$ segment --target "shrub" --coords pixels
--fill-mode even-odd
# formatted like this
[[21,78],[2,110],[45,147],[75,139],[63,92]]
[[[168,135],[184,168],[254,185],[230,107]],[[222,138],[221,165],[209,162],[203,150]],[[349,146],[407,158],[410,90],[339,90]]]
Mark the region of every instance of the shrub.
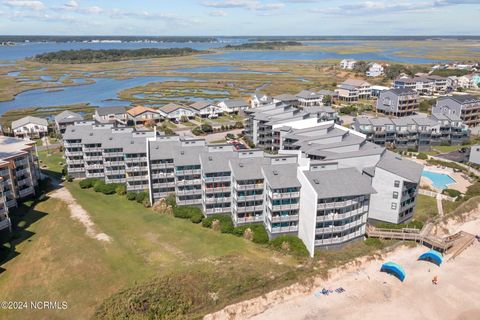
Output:
[[171,194],[169,194],[165,199],[165,203],[166,201],[167,205],[173,207],[171,208],[175,208],[176,206],[176,197],[174,193]]
[[442,193],[454,198],[455,198],[461,195],[461,192],[457,191],[459,190],[451,189],[444,189],[442,192]]
[[228,133],[228,135],[227,133],[225,137],[226,139],[227,140],[233,140],[235,138],[234,134],[230,133]]
[[192,223],[198,224],[201,223],[204,217],[202,212],[201,211],[193,213],[190,219]]
[[197,136],[202,135],[203,133],[203,132],[200,127],[196,127],[192,129],[192,134],[196,135]]
[[116,184],[103,184],[100,188],[100,192],[106,195],[111,195],[116,193],[116,188],[119,186]]
[[365,240],[365,244],[368,246],[375,247],[373,248],[379,249],[383,248],[383,245],[380,239],[376,238],[368,238]]
[[418,153],[416,157],[418,159],[426,160],[428,159],[428,155],[424,153]]
[[100,180],[98,180],[94,183],[93,187],[95,192],[101,192],[102,189],[105,184],[105,182]]
[[299,256],[308,256],[308,252],[302,240],[295,236],[286,235],[284,236],[280,236],[270,241],[270,245],[275,249],[281,251],[287,251],[285,248],[288,247],[288,252],[291,254]]
[[262,244],[266,244],[269,240],[268,235],[263,225],[261,224],[246,224],[248,225],[238,226],[240,227],[235,227],[232,233],[235,235],[240,237],[244,236],[246,229],[250,229],[253,235],[252,240],[255,243]]
[[119,195],[125,195],[127,191],[126,190],[126,185],[124,184],[120,184],[116,186],[115,192]]
[[126,196],[127,200],[131,200],[130,201],[136,200],[136,198],[137,194],[134,192],[127,192]]
[[79,183],[80,188],[84,189],[93,188],[96,182],[100,181],[99,179],[93,178],[88,178],[81,180]]
[[65,180],[68,182],[72,182],[74,178],[72,176],[68,175],[66,175]]
[[223,233],[228,233],[233,234],[234,232],[234,228],[233,223],[230,217],[231,216],[221,215],[212,215],[207,218],[203,219],[202,224],[203,227],[211,228],[212,227],[212,223],[214,220],[218,220],[220,224],[220,232]]
[[147,208],[151,206],[150,200],[149,197],[145,197],[142,202],[143,206]]
[[135,198],[136,202],[140,203],[144,203],[143,202],[148,195],[145,191],[137,193]]
[[236,129],[240,129],[244,128],[244,126],[242,122],[238,121],[237,121],[234,126]]
[[203,131],[205,133],[209,133],[213,132],[212,126],[209,124],[202,124],[200,128],[202,132]]

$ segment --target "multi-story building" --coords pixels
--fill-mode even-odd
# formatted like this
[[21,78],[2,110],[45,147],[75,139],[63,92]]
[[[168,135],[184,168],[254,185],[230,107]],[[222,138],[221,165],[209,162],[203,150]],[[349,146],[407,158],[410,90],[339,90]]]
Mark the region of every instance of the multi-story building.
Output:
[[281,95],[274,96],[273,99],[273,103],[279,104],[278,103],[289,105],[296,106],[300,105],[299,104],[299,101],[297,96],[290,94],[279,94]]
[[340,100],[349,101],[356,101],[360,99],[368,99],[372,96],[371,84],[363,80],[353,79],[348,79],[341,84],[336,87],[335,92]]
[[419,103],[417,99],[417,93],[410,89],[392,89],[380,92],[377,100],[376,107],[377,111],[384,114],[398,117],[402,117],[412,115],[418,111]]
[[447,83],[447,79],[448,78],[435,75],[429,75],[425,77],[433,82],[433,91],[436,93],[444,93],[447,91],[448,87]]
[[459,117],[440,115],[434,115],[430,116],[414,116],[399,118],[395,118],[381,117],[377,118],[365,117],[359,117],[355,119],[351,126],[353,129],[366,135],[367,140],[382,146],[393,146],[399,149],[417,149],[421,151],[427,150],[432,146],[444,144],[459,145],[469,140],[470,133]]
[[48,133],[48,122],[46,119],[30,116],[29,116],[11,122],[11,128],[15,137],[22,138],[40,138],[46,136]]
[[[69,173],[77,156],[69,153],[75,150],[80,152],[81,163],[85,168],[87,161],[95,161],[96,176],[108,182],[125,182],[129,191],[148,190],[152,204],[174,192],[178,205],[192,205],[200,207],[205,215],[218,214],[230,215],[235,225],[250,223],[264,223],[270,238],[285,234],[299,235],[312,256],[316,248],[335,247],[363,237],[367,218],[400,223],[412,217],[422,166],[404,159],[368,141],[365,135],[329,122],[318,122],[316,118],[277,122],[272,128],[278,155],[269,155],[258,149],[234,151],[231,145],[217,144],[208,145],[204,140],[158,134],[151,132],[137,132],[132,129],[116,129],[111,126],[77,125],[67,128],[64,140]],[[107,178],[107,165],[119,176]],[[393,184],[389,188],[383,184]]]
[[411,78],[407,77],[403,77],[395,80],[393,86],[394,88],[401,89],[410,89],[416,92],[420,95],[432,95],[435,91],[436,87],[436,80],[425,77],[417,77]]
[[34,154],[35,148],[35,142],[11,137],[0,136],[0,233],[2,234],[2,239],[6,239],[3,235],[8,235],[10,231],[11,225],[8,213],[9,209],[17,206],[21,200],[35,194],[35,187],[37,186],[40,173],[37,159]]
[[435,105],[432,109],[432,114],[436,115],[439,114],[450,115],[455,117],[459,117],[464,123],[470,127],[477,127],[480,123],[480,98],[470,95],[454,95],[452,96],[444,96],[438,98]]
[[303,110],[308,113],[312,116],[315,117],[321,121],[333,121],[337,123],[341,122],[340,121],[340,117],[338,111],[329,106],[315,106],[311,107],[304,107]]
[[72,125],[76,122],[84,120],[83,116],[77,113],[72,112],[68,110],[65,110],[54,117],[55,120],[56,130],[57,133],[62,134],[64,133],[67,126]]
[[265,105],[270,104],[273,102],[273,99],[268,96],[264,94],[254,94],[251,96],[250,103],[250,107],[253,108],[254,108]]

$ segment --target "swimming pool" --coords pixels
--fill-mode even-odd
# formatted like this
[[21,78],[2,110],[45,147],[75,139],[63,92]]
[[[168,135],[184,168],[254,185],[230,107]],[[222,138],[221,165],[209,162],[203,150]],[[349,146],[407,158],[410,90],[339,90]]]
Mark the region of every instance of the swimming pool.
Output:
[[424,171],[423,170],[422,175],[432,181],[433,186],[436,188],[441,189],[445,189],[449,187],[447,186],[456,182],[452,177],[451,177],[447,174],[438,173],[429,171]]

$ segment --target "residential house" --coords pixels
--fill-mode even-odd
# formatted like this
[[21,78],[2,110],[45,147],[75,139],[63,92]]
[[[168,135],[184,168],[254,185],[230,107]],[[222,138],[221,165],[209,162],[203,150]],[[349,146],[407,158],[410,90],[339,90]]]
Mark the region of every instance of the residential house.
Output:
[[340,63],[340,67],[343,69],[349,70],[353,70],[357,62],[356,60],[352,59],[343,59]]
[[323,101],[325,96],[329,96],[333,98],[335,96],[335,92],[324,90],[320,90],[322,91],[315,92],[308,90],[304,90],[300,92],[295,96],[299,99],[298,100],[299,104],[298,105],[302,107],[318,106],[322,106],[324,105]]
[[24,138],[30,138],[35,139],[43,137],[48,134],[48,122],[46,119],[30,116],[29,116],[11,122],[11,128],[13,132],[15,137]]
[[182,105],[173,103],[169,103],[169,104],[163,106],[159,108],[159,111],[160,115],[167,119],[177,122],[178,122],[184,117],[188,119],[196,117],[195,116],[196,112],[189,107]]
[[452,96],[447,96],[439,97],[436,102],[435,106],[433,106],[432,111],[432,115],[441,114],[448,115],[459,116],[464,123],[470,127],[477,127],[480,123],[480,98],[470,95],[454,95]]
[[447,84],[447,79],[448,78],[435,75],[430,75],[426,76],[427,79],[433,81],[433,92],[438,93],[443,93],[447,92],[448,87]]
[[127,111],[128,120],[129,122],[133,122],[134,125],[140,124],[144,124],[148,122],[152,122],[156,123],[161,120],[160,119],[160,114],[158,110],[152,108],[141,106],[135,106]]
[[277,103],[295,106],[298,106],[299,104],[299,100],[297,96],[290,94],[279,94],[281,95],[274,96],[273,99],[273,103]]
[[64,133],[66,128],[68,125],[72,125],[76,122],[84,120],[83,116],[77,113],[72,112],[68,110],[65,110],[54,117],[55,121],[55,124],[57,133],[62,134]]
[[194,103],[193,103],[188,107],[192,110],[199,116],[203,118],[216,118],[223,113],[222,109],[216,105],[207,101],[199,101]]
[[127,113],[125,107],[117,106],[111,107],[102,107],[96,108],[95,112],[93,117],[95,121],[101,124],[112,124],[122,126],[126,126],[128,119]]
[[416,77],[412,78],[406,77],[402,77],[394,80],[394,88],[403,89],[410,89],[416,91],[420,95],[432,95],[435,91],[435,81],[425,77]]
[[417,93],[410,89],[391,89],[380,92],[376,105],[376,110],[381,113],[398,117],[408,116],[414,114],[418,111],[419,103],[417,99]]
[[375,86],[371,86],[372,94],[373,97],[378,97],[382,91],[388,90],[390,89],[389,87],[374,85]]
[[264,94],[253,94],[250,100],[250,107],[253,108],[254,108],[272,103],[273,101],[273,99]]
[[366,72],[366,76],[369,77],[377,77],[383,75],[384,71],[384,67],[380,64],[376,63],[369,63],[368,65],[368,69]]
[[241,111],[244,111],[248,109],[249,105],[242,99],[228,99],[219,103],[218,106],[224,113],[231,114],[237,114]]
[[372,96],[371,84],[363,80],[353,79],[348,79],[341,84],[336,87],[335,91],[338,96],[339,100],[350,101],[356,101],[360,99],[368,99]]

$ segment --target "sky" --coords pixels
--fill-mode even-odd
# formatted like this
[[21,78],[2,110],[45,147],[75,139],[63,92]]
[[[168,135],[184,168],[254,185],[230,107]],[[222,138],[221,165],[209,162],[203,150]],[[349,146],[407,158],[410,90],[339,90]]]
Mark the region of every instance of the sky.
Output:
[[480,0],[374,0],[370,1],[334,0],[134,0],[0,0],[0,34],[5,35],[151,35],[166,36],[170,35],[207,36],[220,35],[231,36],[254,35],[451,35],[480,35]]

